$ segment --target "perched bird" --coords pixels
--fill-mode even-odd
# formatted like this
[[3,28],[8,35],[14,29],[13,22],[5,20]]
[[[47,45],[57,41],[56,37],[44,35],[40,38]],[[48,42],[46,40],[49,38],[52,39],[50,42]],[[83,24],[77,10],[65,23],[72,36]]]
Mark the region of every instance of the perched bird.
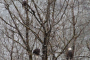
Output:
[[24,0],[22,3],[22,5],[24,8],[27,4],[28,3]]
[[70,60],[73,58],[73,49],[72,48],[68,48],[67,55],[67,60],[71,59]]
[[33,52],[33,54],[38,55],[40,54],[40,49],[36,48]]

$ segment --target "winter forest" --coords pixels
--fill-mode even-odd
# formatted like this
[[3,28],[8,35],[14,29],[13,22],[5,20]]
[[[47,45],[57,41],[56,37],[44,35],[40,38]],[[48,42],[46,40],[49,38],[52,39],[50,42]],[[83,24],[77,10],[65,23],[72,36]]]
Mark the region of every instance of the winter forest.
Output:
[[90,60],[90,0],[0,0],[0,60]]

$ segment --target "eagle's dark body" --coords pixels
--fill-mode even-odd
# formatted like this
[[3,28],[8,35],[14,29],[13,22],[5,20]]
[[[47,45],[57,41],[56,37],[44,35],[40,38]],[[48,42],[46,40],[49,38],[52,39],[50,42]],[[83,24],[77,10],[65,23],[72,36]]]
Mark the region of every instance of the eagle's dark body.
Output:
[[38,55],[40,54],[40,48],[39,50],[38,48],[34,50],[33,53],[33,54]]
[[67,60],[70,59],[71,60],[73,57],[73,52],[72,51],[68,51],[67,54]]
[[26,0],[25,2],[24,0],[22,3],[22,6],[26,6],[27,4]]

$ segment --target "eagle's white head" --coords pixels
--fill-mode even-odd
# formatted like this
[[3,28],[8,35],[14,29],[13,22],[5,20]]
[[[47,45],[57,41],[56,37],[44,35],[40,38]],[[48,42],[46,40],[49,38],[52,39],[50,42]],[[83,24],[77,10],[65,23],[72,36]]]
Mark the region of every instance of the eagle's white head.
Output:
[[71,46],[69,49],[68,47],[68,51],[72,50]]

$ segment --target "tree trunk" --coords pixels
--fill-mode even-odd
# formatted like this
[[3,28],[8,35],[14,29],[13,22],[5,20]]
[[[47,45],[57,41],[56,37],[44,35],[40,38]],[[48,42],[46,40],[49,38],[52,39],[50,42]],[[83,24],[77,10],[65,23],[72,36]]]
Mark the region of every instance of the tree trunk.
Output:
[[29,55],[29,60],[32,60],[32,55]]
[[[32,51],[30,50],[29,41],[29,31],[28,26],[29,28],[29,22],[28,11],[29,10],[25,9],[26,13],[26,27],[27,25],[26,30],[26,43],[27,51],[29,55],[29,60],[32,60],[32,54],[31,56]],[[28,0],[27,0],[27,4],[28,2]],[[28,8],[27,5],[26,8]]]
[[55,60],[55,54],[53,54],[52,60]]
[[42,48],[43,53],[42,60],[47,60],[47,34],[45,34],[44,38],[44,42]]

